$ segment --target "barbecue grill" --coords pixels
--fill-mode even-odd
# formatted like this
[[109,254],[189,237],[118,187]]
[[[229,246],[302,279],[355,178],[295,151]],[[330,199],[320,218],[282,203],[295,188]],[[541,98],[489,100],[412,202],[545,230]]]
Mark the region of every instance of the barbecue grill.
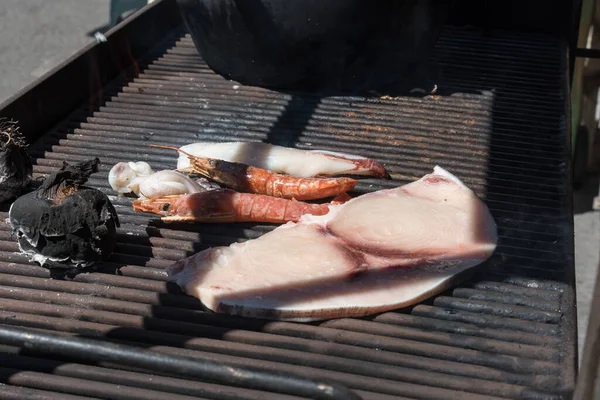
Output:
[[[175,2],[164,0],[148,5],[107,34],[107,40],[92,44],[2,105],[0,116],[16,120],[31,144],[35,176],[45,176],[61,167],[63,160],[72,163],[100,156],[101,168],[88,183],[110,195],[121,219],[116,253],[93,272],[57,277],[18,254],[17,243],[6,222],[0,223],[0,398],[57,399],[105,398],[116,399],[299,399],[559,399],[571,396],[577,365],[570,164],[569,80],[576,8],[569,2],[466,2],[458,5],[436,46],[439,91],[435,95],[391,97],[284,92],[241,85],[215,74],[202,61],[183,25]],[[345,318],[314,323],[276,322],[216,315],[166,281],[165,267],[200,250],[260,236],[274,226],[257,224],[164,225],[146,214],[134,214],[129,199],[115,197],[106,180],[110,167],[120,161],[147,161],[156,169],[176,167],[174,152],[147,146],[152,143],[176,146],[201,141],[261,141],[307,149],[316,148],[360,154],[385,163],[394,180],[362,179],[356,190],[360,193],[396,186],[418,179],[438,164],[459,177],[487,202],[498,225],[500,241],[494,256],[463,283],[412,307],[363,318]]]

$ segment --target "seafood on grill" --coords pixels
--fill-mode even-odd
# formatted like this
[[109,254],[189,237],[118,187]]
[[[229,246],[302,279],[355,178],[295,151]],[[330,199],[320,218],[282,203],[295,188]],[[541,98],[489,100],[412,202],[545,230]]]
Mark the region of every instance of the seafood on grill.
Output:
[[148,163],[141,161],[137,162],[120,162],[114,165],[109,172],[108,179],[111,188],[120,194],[128,193],[132,190],[128,187],[133,180],[138,177],[145,177],[154,173],[151,167]]
[[351,175],[363,175],[383,178],[390,177],[383,164],[365,157],[342,153],[322,150],[305,150],[280,146],[259,142],[230,142],[218,143],[212,142],[202,143],[198,142],[187,145],[181,147],[182,152],[178,158],[177,169],[184,170],[191,167],[190,158],[185,155],[190,154],[194,156],[215,159],[244,164],[254,167],[292,176],[305,178],[320,176]]
[[98,171],[99,158],[95,158],[75,165],[69,165],[65,162],[60,170],[48,176],[36,190],[23,195],[16,199],[9,209],[8,221],[17,235],[17,239],[20,250],[41,266],[66,269],[85,268],[99,261],[106,260],[112,253],[116,244],[116,230],[119,226],[119,220],[116,211],[107,196],[99,190],[84,185],[91,174]]
[[176,147],[157,145],[150,146],[175,150],[186,155],[190,160],[190,167],[186,168],[185,172],[192,172],[206,177],[231,189],[241,192],[265,195],[289,199],[304,200],[313,200],[336,196],[354,189],[358,181],[354,179],[345,177],[325,178],[302,178],[275,173],[264,169],[253,167],[245,164],[203,157],[196,157]]
[[0,202],[6,202],[14,199],[21,195],[27,188],[32,180],[33,165],[30,157],[25,150],[27,146],[25,139],[20,132],[16,123],[4,119],[0,119]]
[[173,195],[179,195],[197,193],[217,188],[220,186],[210,182],[205,178],[194,180],[184,174],[177,171],[165,170],[154,172],[146,162],[128,163],[122,162],[115,165],[109,173],[109,182],[111,186],[117,193],[122,194],[131,192],[142,199]]
[[181,260],[167,269],[168,279],[178,284],[186,293],[199,299],[209,310],[241,316],[283,320],[306,321],[345,317],[358,317],[411,305],[446,289],[463,278],[466,272],[489,258],[495,250],[498,238],[496,224],[485,203],[456,177],[437,165],[433,172],[409,184],[358,196],[341,205],[330,205],[328,213],[318,216],[304,214],[297,223],[292,222],[282,225],[258,238],[227,246],[213,247]]
[[244,193],[240,193],[230,189],[219,189],[200,193],[172,196],[157,197],[150,199],[133,201],[133,207],[135,211],[152,213],[162,216],[161,220],[167,222],[229,223],[238,222],[285,223],[291,221],[298,221],[302,215],[308,214],[315,215],[322,215],[328,213],[330,204],[340,204],[347,200],[346,196],[340,196],[329,204],[314,204],[263,195]]

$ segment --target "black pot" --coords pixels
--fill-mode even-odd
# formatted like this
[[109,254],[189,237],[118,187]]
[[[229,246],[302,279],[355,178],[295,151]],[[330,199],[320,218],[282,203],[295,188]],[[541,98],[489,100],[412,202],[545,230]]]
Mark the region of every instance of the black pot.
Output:
[[422,83],[427,71],[427,60],[439,35],[449,9],[450,0],[177,0],[186,27],[203,59],[218,74],[243,84],[284,89],[322,90],[327,89],[339,90],[376,89],[401,81],[413,87]]

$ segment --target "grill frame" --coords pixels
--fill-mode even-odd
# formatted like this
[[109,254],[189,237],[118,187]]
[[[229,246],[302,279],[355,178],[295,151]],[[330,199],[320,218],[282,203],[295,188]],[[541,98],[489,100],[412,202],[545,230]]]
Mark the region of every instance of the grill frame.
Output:
[[[1,116],[19,121],[19,128],[29,143],[33,143],[44,134],[54,128],[75,110],[100,93],[103,87],[132,67],[137,68],[153,55],[149,52],[181,25],[182,21],[175,0],[161,0],[149,4],[133,14],[123,23],[116,26],[105,33],[106,41],[93,42],[84,47],[0,104]],[[60,101],[57,101],[57,93],[60,93]]]
[[[100,71],[98,87],[102,87],[105,96],[107,86],[121,89],[121,85],[129,81],[136,69],[135,62],[144,65],[144,60],[151,60],[159,53],[153,52],[151,43],[158,40],[163,40],[176,29],[178,17],[174,1],[161,1],[150,5],[137,13],[132,20],[107,34],[108,42],[91,45],[64,65],[59,67],[3,105],[0,116],[26,121],[22,129],[29,141],[51,132],[56,132],[68,128],[72,123],[71,121],[85,120],[86,111],[72,105],[86,102],[88,98],[93,98],[98,94],[92,89],[87,97],[80,88],[87,87],[89,77]],[[565,384],[563,395],[567,395],[574,381],[576,358],[576,333],[575,314],[571,312],[563,316],[561,328],[565,330],[562,339],[566,339],[564,345],[572,348],[563,350],[561,354],[570,361],[563,364],[573,366],[560,371],[561,379]],[[548,283],[546,288],[552,293],[563,291],[563,295],[559,297],[559,309],[574,311],[574,294],[572,289],[574,280],[573,259],[563,272],[564,285],[553,282]],[[557,317],[550,312],[545,314],[538,311],[534,312],[528,307],[520,308],[516,306],[510,310],[508,317],[518,315],[520,318],[539,322],[518,329],[531,333],[544,331],[544,321]],[[69,93],[63,93],[63,97],[68,97],[74,101],[62,103],[50,113],[39,107],[34,107],[37,118],[31,118],[31,105],[48,103],[48,99],[56,94],[54,87],[62,87],[67,77],[73,82],[82,83],[82,85],[68,85]],[[440,295],[432,305],[419,305],[412,310],[417,310],[417,315],[431,316],[436,311],[434,307],[460,306],[460,299],[454,300]],[[505,287],[498,283],[500,290],[511,290],[509,285],[524,286],[534,284],[542,286],[540,290],[544,290],[543,285],[538,279],[530,281],[524,278],[509,277],[504,278]],[[1,273],[14,273],[13,277],[22,274],[25,279],[28,269],[15,258],[16,265],[2,267]],[[173,237],[163,238],[163,242],[172,241],[167,248],[180,244],[182,239],[188,239],[194,234],[188,230],[184,232],[172,232]],[[40,172],[50,171],[59,164],[57,158],[50,158],[35,171]],[[153,26],[148,37],[143,38],[133,33],[141,26],[146,26],[149,24]],[[152,279],[157,279],[156,271],[151,267],[152,271],[136,271],[137,277],[146,275]],[[111,58],[115,60],[123,60],[123,67],[128,65],[129,69],[120,70],[110,57],[101,57],[110,54],[117,54]],[[566,195],[567,204],[559,204],[572,216],[570,196]],[[94,124],[94,117],[81,124],[76,123],[78,129],[85,131],[87,124]],[[567,123],[566,130],[565,151],[570,152],[569,127]],[[526,395],[532,398],[553,398],[534,391]],[[79,277],[88,285],[93,284],[95,277]],[[568,96],[564,98],[565,116],[569,116]],[[98,282],[103,285],[110,281],[109,275],[100,278]],[[573,244],[566,234],[565,248],[572,248]],[[332,323],[333,328],[343,328],[343,321]],[[475,293],[463,289],[462,295],[466,298]],[[405,316],[403,323],[416,323],[409,316]],[[566,176],[570,176],[570,163],[565,164]],[[572,219],[565,229],[573,231]],[[565,74],[564,87],[568,87],[568,74]],[[125,94],[134,95],[135,85],[131,91],[125,90]],[[158,268],[166,266],[159,262],[151,266]],[[563,187],[569,189],[571,182],[563,182]],[[40,97],[37,102],[32,102],[37,93]],[[100,106],[97,112],[101,114],[105,106]],[[455,331],[459,332],[462,326],[454,326]],[[100,184],[98,180],[91,179],[92,184]],[[45,277],[43,272],[30,272]],[[160,300],[168,303],[168,295]],[[414,176],[405,176],[405,181],[414,178]],[[133,56],[129,65],[125,60]],[[165,252],[167,260],[173,256]],[[480,286],[495,284],[491,281]],[[326,337],[324,341],[331,341],[332,337]],[[519,376],[514,376],[510,378],[517,381]],[[103,162],[105,169],[110,162]],[[82,71],[73,75],[74,70]],[[391,322],[384,317],[383,322]],[[0,249],[5,252],[13,249]],[[469,306],[478,303],[471,301]],[[66,121],[57,125],[57,121]],[[535,305],[535,299],[523,299],[533,301]],[[552,296],[544,292],[544,296]],[[477,317],[474,312],[473,321]],[[11,316],[4,313],[5,318]],[[29,118],[22,119],[28,114]],[[280,332],[276,328],[273,332]],[[568,62],[566,56],[564,62]],[[135,297],[129,300],[135,301]],[[482,302],[481,307],[486,306]],[[144,88],[143,84],[138,87]],[[402,319],[401,315],[396,317]]]

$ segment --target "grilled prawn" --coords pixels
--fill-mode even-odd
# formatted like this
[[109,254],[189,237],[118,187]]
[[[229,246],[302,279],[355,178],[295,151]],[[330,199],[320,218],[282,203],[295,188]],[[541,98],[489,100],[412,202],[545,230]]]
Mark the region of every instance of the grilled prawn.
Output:
[[[323,215],[329,212],[328,204],[314,204],[263,195],[244,193],[240,193],[230,189],[216,189],[210,191],[192,194],[156,197],[156,198],[133,201],[133,207],[135,211],[152,213],[162,216],[162,220],[166,222],[190,222],[213,223],[248,222],[275,223],[286,223],[290,221],[298,221],[303,214]],[[332,204],[345,202],[350,197],[342,195]]]
[[354,179],[345,177],[331,178],[301,178],[279,174],[263,169],[250,166],[245,164],[194,156],[176,147],[157,145],[150,146],[175,150],[186,155],[190,160],[191,167],[185,171],[197,173],[209,178],[236,191],[297,200],[312,200],[335,196],[352,190],[358,182]]

